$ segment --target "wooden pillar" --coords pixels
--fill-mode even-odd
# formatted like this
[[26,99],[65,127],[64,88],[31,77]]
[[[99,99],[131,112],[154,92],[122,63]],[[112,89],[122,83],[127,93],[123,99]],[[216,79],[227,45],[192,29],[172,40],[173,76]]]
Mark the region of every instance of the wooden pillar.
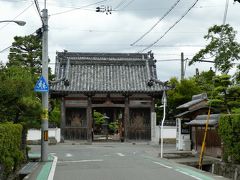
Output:
[[129,96],[125,96],[125,101],[124,116],[124,136],[126,142],[128,139],[128,134],[129,120]]
[[87,141],[91,143],[92,141],[92,137],[93,139],[92,134],[92,125],[93,121],[92,114],[92,97],[90,96],[88,96],[88,100],[86,101],[88,101],[87,110]]
[[66,122],[66,111],[65,104],[65,100],[63,97],[61,100],[61,126],[60,124],[61,130],[61,137],[62,137],[66,138],[64,136],[65,132]]

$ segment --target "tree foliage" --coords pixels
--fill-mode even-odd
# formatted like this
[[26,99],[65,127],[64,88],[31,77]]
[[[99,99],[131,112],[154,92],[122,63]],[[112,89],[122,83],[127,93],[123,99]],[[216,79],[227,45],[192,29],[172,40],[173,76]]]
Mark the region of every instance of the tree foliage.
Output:
[[41,109],[41,102],[36,96],[33,91],[34,83],[31,77],[31,74],[29,70],[25,68],[15,67],[5,68],[1,69],[0,74],[0,80],[1,84],[0,89],[0,117],[1,121],[12,121],[16,123],[20,123],[21,122],[33,126],[37,126],[40,117]]
[[22,37],[18,36],[14,37],[14,42],[12,43],[12,47],[10,48],[10,52],[8,58],[9,58],[9,62],[7,64],[8,67],[12,66],[16,66],[26,68],[30,68],[32,75],[37,74],[39,75],[41,72],[41,67],[42,51],[42,47],[41,38],[40,40],[37,36],[31,35]]
[[55,100],[51,99],[50,102],[52,102],[51,105],[52,107],[50,108],[52,108],[50,112],[49,113],[49,124],[50,124],[55,127],[60,127],[60,117],[61,119],[60,115],[61,117],[60,106],[60,102],[57,100]]
[[0,177],[0,178],[7,179],[7,176],[14,172],[24,159],[23,153],[21,147],[21,146],[22,126],[20,124],[6,123],[0,123],[0,164],[3,165],[4,171],[4,177]]
[[219,124],[219,128],[218,131],[224,144],[224,160],[228,162],[229,160],[234,163],[240,163],[240,115],[238,114],[234,114],[236,115],[227,115],[221,116]]
[[198,86],[201,90],[202,92],[206,92],[210,98],[211,92],[213,90],[214,86],[213,79],[215,75],[215,72],[210,69],[209,71],[204,71],[202,72],[198,75],[194,76],[194,78]]
[[[202,91],[201,90],[198,85],[194,79],[194,78],[185,79],[181,81],[177,80],[177,78],[172,78],[171,80],[170,78],[169,85],[172,86],[176,86],[173,89],[168,91],[167,94],[167,114],[166,119],[170,119],[174,120],[175,119],[174,116],[179,112],[176,108],[180,105],[188,101],[190,101],[193,95],[198,94]],[[159,109],[157,113],[158,117],[158,119],[161,119],[162,113],[162,109]],[[160,106],[160,103],[162,102],[158,102],[158,106]]]
[[213,62],[217,68],[217,69],[221,71],[221,72],[228,73],[230,69],[234,66],[234,62],[238,60],[240,57],[240,45],[236,40],[236,31],[228,24],[224,25],[213,25],[215,26],[209,28],[208,33],[208,34],[204,36],[204,39],[210,41],[206,46],[206,47],[200,50],[192,59],[189,63],[189,65],[191,65],[210,56],[212,59],[213,57]]
[[106,118],[105,117],[102,113],[95,111],[94,110],[93,117],[96,125],[100,125],[100,126],[105,123]]
[[210,105],[217,108],[221,110],[222,113],[229,113],[229,114],[233,112],[232,110],[233,110],[240,107],[240,98],[239,100],[240,92],[240,87],[233,82],[230,75],[222,74],[223,75],[218,75],[213,77],[213,83],[214,87],[212,91],[209,95],[210,100],[209,101],[209,105]]

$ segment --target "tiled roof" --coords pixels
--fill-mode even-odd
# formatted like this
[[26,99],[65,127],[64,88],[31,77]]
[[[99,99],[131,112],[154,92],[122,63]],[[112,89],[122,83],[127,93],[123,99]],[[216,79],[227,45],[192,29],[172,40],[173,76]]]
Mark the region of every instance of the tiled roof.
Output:
[[[154,93],[160,93],[165,87],[159,84],[154,83],[150,88],[147,84],[151,77],[157,79],[155,62],[152,57],[149,57],[149,54],[145,53],[139,54],[141,53],[84,53],[62,52],[58,52],[56,59],[56,67],[55,69],[56,79],[62,79],[66,74],[67,61],[69,60],[70,64],[69,73],[69,78],[70,86],[65,86],[63,82],[58,83],[52,86],[51,87],[51,93],[60,93],[69,92],[74,93],[97,92],[131,92]],[[146,62],[148,58],[149,70],[147,69]]]
[[[186,124],[194,126],[203,126],[205,125],[207,121],[208,115],[199,115],[193,120],[192,120],[188,123],[186,123]],[[220,118],[220,114],[212,114],[210,115],[209,124],[210,126],[214,126],[218,124]]]
[[203,101],[206,101],[207,99],[207,94],[205,93],[201,93],[203,94],[194,95],[192,96],[192,100],[177,107],[177,109],[188,108]]

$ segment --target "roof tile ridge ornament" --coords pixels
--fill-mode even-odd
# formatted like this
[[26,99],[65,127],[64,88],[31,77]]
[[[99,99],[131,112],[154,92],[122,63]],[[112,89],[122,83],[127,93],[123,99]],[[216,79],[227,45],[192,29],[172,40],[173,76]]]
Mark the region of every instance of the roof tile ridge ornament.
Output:
[[[70,58],[65,58],[67,59],[67,63],[66,68],[65,76],[61,78],[54,81],[49,81],[49,82],[51,85],[59,83],[63,81],[64,81],[64,85],[67,86],[71,85],[70,84],[70,79],[69,81],[70,77],[70,72],[69,74],[70,70]],[[65,51],[64,52],[65,54]]]
[[149,60],[152,61],[154,60],[154,56],[151,50],[150,52],[149,50],[148,55],[146,61],[146,66],[147,70],[148,78],[147,86],[151,87],[155,84],[154,83],[164,86],[163,87],[164,92],[166,90],[171,89],[174,87],[170,87],[166,84],[168,84],[168,81],[166,81],[164,82],[157,79],[153,77],[150,71],[149,64],[148,60],[149,62]]

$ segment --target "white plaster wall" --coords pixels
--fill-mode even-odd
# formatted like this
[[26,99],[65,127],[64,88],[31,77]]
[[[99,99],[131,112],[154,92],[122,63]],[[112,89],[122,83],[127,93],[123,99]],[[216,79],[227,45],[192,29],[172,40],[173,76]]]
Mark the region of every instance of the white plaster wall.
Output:
[[[41,138],[41,130],[35,129],[31,129],[29,130],[28,131],[27,140],[40,140]],[[49,128],[48,131],[49,129],[48,135],[49,133],[49,137],[55,137],[55,138],[59,144],[60,140],[60,128]]]
[[[164,126],[163,129],[163,138],[172,139],[176,139],[176,126]],[[159,139],[161,138],[160,133],[160,128],[159,126],[155,126],[155,135],[153,139],[152,140],[153,143],[158,144],[159,144]]]

